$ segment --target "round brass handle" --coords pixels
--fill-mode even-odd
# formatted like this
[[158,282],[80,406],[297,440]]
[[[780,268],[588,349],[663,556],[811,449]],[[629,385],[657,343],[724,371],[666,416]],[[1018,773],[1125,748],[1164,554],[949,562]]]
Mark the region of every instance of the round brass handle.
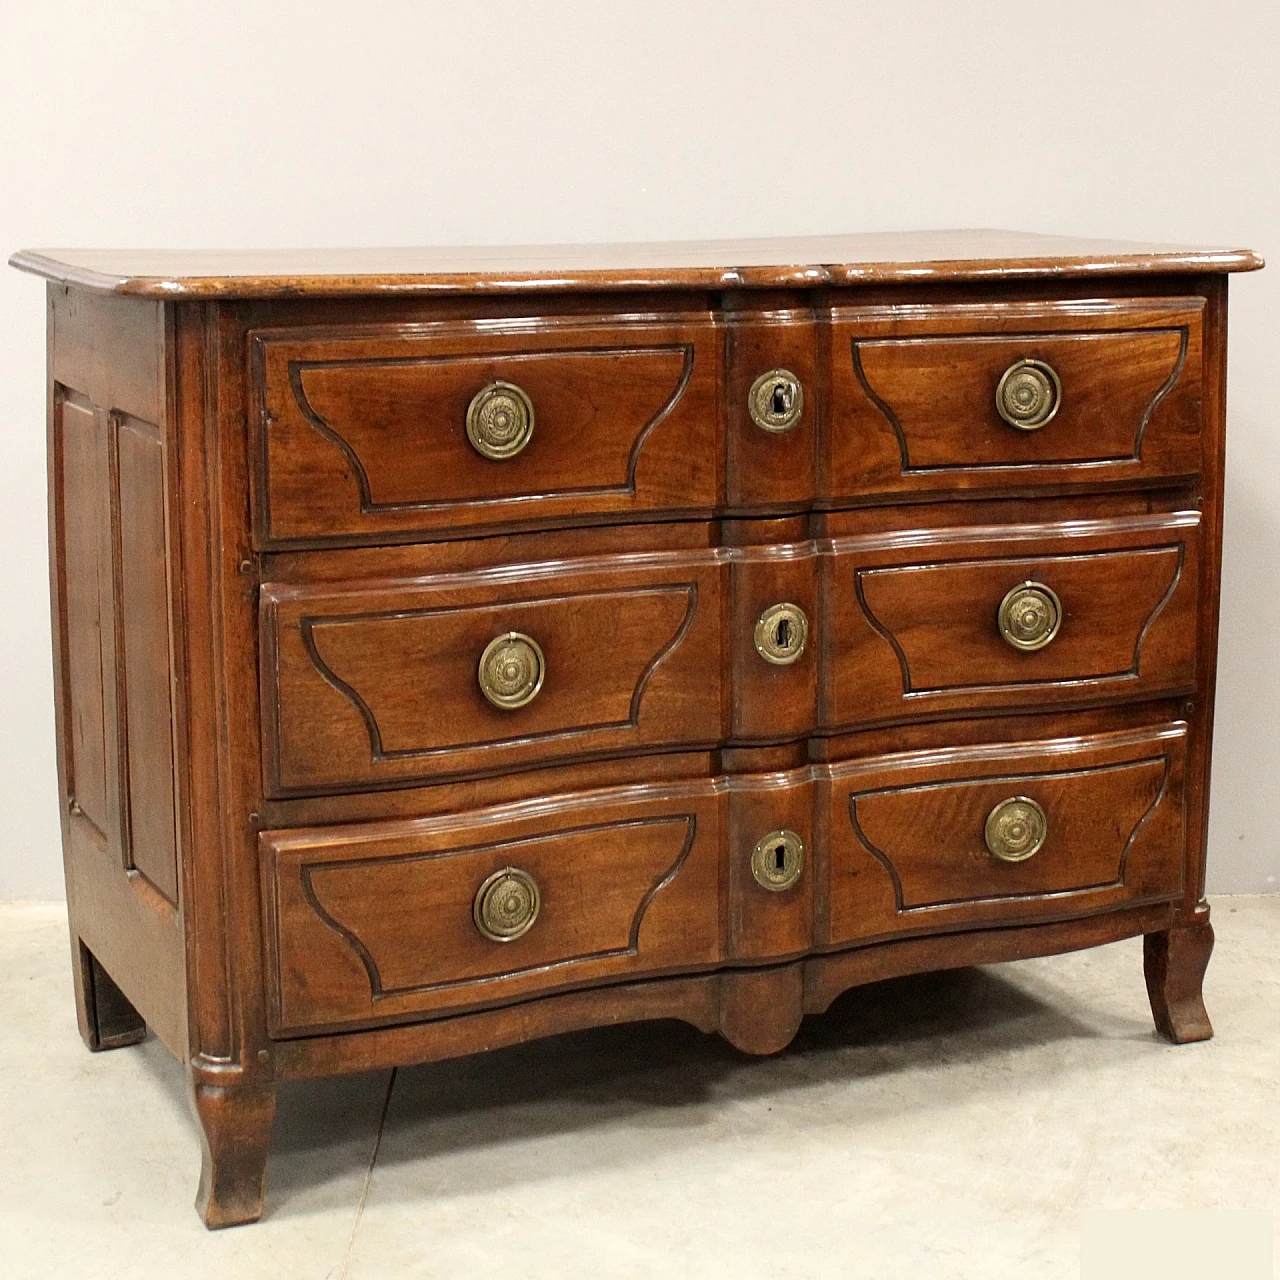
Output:
[[794,886],[800,878],[803,871],[805,850],[802,838],[794,830],[780,829],[768,833],[758,841],[752,853],[751,866],[753,877],[761,887],[772,892],[782,892]]
[[1043,808],[1034,800],[1024,796],[1015,796],[998,803],[990,812],[986,820],[984,833],[986,846],[993,857],[1006,862],[1020,862],[1028,859],[1040,851],[1046,840],[1048,832],[1047,816]]
[[1045,362],[1029,358],[1017,361],[1004,372],[998,383],[995,396],[997,410],[1006,423],[1020,430],[1030,431],[1042,428],[1054,417],[1061,403],[1061,382],[1056,372]]
[[530,397],[519,387],[509,382],[495,381],[482,388],[471,400],[466,416],[466,432],[471,445],[480,455],[493,460],[504,460],[515,456],[525,448],[532,436],[534,428],[534,410]]
[[761,657],[771,664],[783,666],[793,663],[801,657],[807,645],[809,626],[806,614],[799,606],[789,602],[783,602],[771,606],[762,613],[754,628],[754,644]]
[[778,367],[761,374],[754,381],[748,394],[748,409],[753,422],[763,430],[774,433],[786,432],[799,423],[803,410],[804,397],[802,385],[794,373]]
[[481,654],[478,670],[478,681],[484,697],[498,709],[509,711],[523,707],[534,699],[542,688],[546,669],[544,654],[538,643],[528,636],[517,632],[509,632],[492,639]]
[[474,899],[473,916],[477,928],[484,937],[495,942],[510,942],[526,933],[538,918],[541,902],[540,890],[533,877],[521,869],[506,867],[488,876],[480,886]]
[[1053,590],[1041,583],[1026,581],[1011,589],[1003,598],[997,612],[997,620],[1001,636],[1009,645],[1020,650],[1033,651],[1045,647],[1057,635],[1062,621],[1061,601]]

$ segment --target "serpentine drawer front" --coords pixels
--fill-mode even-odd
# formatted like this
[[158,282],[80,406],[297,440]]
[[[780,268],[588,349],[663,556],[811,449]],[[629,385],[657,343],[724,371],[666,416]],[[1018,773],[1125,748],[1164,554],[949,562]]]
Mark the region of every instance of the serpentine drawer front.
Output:
[[1196,474],[1203,466],[1202,404],[1204,379],[1203,298],[1155,298],[834,309],[831,331],[830,489],[833,497],[892,490],[993,489],[1011,485],[1141,483]]
[[1146,982],[1158,1031],[1177,1043],[1212,1034],[1200,991],[1213,940],[1204,886],[1222,515],[1227,274],[1262,266],[1251,253],[966,232],[699,245],[282,254],[20,253],[13,264],[48,277],[50,521],[60,796],[79,1027],[93,1050],[136,1043],[151,1027],[184,1066],[205,1142],[197,1207],[210,1227],[258,1218],[278,1081],[430,1061],[618,1021],[681,1018],[751,1054],[776,1052],[848,987],[917,971],[1043,955],[1143,934]]
[[1071,742],[980,745],[953,750],[944,761],[927,751],[837,766],[831,787],[829,912],[824,936],[831,945],[892,934],[906,927],[931,928],[1013,921],[1100,909],[1126,902],[1164,900],[1181,895],[1186,725],[1177,724]]
[[250,336],[251,372],[260,423],[258,540],[262,546],[428,534],[462,526],[636,515],[666,508],[710,512],[717,500],[719,344],[711,316],[689,315],[670,323],[543,317],[512,320],[254,331]]
[[711,551],[627,558],[597,557],[576,562],[440,575],[398,585],[292,587],[271,582],[261,592],[264,732],[271,794],[500,770],[585,754],[689,743],[713,744],[720,736],[721,570]]
[[1021,705],[1041,709],[1078,702],[1192,692],[1195,682],[1201,512],[1194,510],[1053,525],[1038,524],[930,530],[902,545],[877,546],[875,538],[836,539],[827,604],[832,658],[825,721],[836,726],[899,716]]
[[262,834],[273,1025],[278,1034],[298,1034],[352,1022],[382,1020],[502,1003],[554,988],[690,967],[709,967],[720,959],[720,815],[717,800],[709,793],[667,802],[618,798],[549,804],[527,814],[488,812],[469,817]]

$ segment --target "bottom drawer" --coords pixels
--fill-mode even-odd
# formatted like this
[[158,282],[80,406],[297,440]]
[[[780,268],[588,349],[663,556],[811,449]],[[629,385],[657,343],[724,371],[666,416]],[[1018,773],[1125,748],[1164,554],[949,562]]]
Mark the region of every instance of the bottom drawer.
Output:
[[818,936],[831,946],[886,935],[1063,916],[1175,897],[1181,893],[1184,861],[1184,771],[1187,725],[1175,724],[1151,729],[1041,742],[981,745],[911,753],[831,766],[828,917]]
[[269,1014],[273,1035],[291,1035],[493,1004],[567,987],[713,964],[720,956],[721,807],[704,783],[697,794],[651,798],[531,802],[465,816],[264,833],[261,838],[268,958]]
[[1058,919],[1180,896],[1183,876],[1186,725],[1175,723],[1081,737],[941,746],[913,751],[767,773],[701,778],[542,798],[458,815],[268,832],[260,836],[271,1031],[284,1037],[462,1012],[585,986],[733,964],[775,964],[804,954],[908,934]]

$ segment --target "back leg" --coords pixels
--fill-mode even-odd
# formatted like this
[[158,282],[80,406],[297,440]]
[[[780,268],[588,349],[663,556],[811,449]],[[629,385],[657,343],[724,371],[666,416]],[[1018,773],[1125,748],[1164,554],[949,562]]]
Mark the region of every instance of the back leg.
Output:
[[146,1024],[106,971],[80,939],[73,935],[73,972],[78,1023],[81,1035],[89,1049],[96,1052],[135,1044],[145,1039],[147,1032]]

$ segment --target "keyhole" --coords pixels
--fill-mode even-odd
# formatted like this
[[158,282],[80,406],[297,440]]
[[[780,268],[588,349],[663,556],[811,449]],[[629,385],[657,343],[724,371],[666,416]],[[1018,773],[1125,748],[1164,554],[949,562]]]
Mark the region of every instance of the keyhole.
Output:
[[778,623],[775,632],[775,640],[778,650],[787,651],[791,646],[791,623],[789,619],[783,617]]
[[772,411],[776,416],[785,416],[790,410],[790,390],[785,384],[779,383],[774,386],[772,397]]
[[786,854],[787,850],[785,844],[780,844],[775,847],[775,868],[777,872],[781,873],[785,871],[786,867]]

